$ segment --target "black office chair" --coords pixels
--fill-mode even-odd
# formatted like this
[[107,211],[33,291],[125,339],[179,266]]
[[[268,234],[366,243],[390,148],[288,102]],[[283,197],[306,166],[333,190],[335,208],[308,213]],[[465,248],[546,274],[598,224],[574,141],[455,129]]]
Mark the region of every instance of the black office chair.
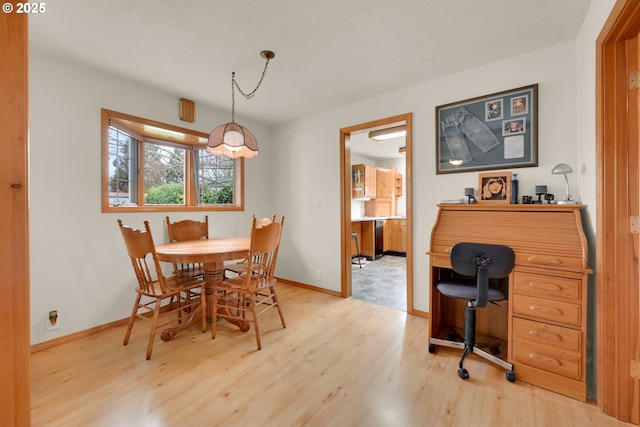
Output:
[[[485,307],[488,302],[494,302],[506,299],[504,293],[496,287],[490,286],[490,279],[501,279],[509,276],[514,266],[515,260],[515,255],[512,249],[507,246],[487,244],[465,243],[458,243],[451,248],[450,260],[453,271],[462,277],[454,275],[449,278],[443,278],[437,282],[437,289],[443,295],[450,297],[467,300],[467,305],[465,309],[465,321],[464,342],[460,342],[435,338],[429,338],[429,353],[435,353],[435,345],[465,349],[459,363],[458,375],[463,379],[469,379],[469,374],[463,365],[468,354],[472,352],[506,369],[506,377],[508,381],[515,382],[515,376],[512,365],[497,357],[479,348],[476,344],[476,307]],[[499,353],[499,349],[491,348],[494,353]]]

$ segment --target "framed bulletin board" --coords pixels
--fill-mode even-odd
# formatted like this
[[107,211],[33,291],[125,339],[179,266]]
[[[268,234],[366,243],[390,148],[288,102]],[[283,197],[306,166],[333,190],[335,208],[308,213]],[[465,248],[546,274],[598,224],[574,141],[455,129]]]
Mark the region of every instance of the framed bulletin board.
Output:
[[537,166],[538,162],[537,125],[537,94],[538,84],[532,85],[456,102],[436,107],[436,174]]

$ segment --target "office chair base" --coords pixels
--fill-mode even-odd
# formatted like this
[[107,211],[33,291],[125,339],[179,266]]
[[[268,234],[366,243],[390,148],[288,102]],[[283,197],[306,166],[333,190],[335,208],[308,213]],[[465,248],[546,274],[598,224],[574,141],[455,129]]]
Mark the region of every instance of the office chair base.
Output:
[[[507,370],[506,373],[506,379],[510,382],[515,382],[516,380],[515,374],[513,370],[513,365],[476,346],[471,349],[473,353]],[[435,338],[429,338],[429,353],[435,353],[436,345],[446,347],[465,350],[465,342],[457,342]],[[460,368],[458,371],[458,375],[463,379],[468,379],[469,377],[468,371],[464,368]]]
[[[481,348],[489,348],[492,354],[498,356],[501,352],[500,346],[502,342],[492,337],[476,334],[475,339],[475,346]],[[448,341],[464,341],[464,330],[461,334],[458,329],[454,328],[449,333],[447,337]]]

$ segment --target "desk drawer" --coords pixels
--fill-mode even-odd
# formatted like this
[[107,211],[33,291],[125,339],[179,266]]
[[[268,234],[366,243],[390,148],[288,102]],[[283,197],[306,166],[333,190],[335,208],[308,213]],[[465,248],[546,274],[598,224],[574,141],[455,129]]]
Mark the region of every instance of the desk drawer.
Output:
[[523,272],[515,272],[513,288],[514,293],[523,294],[543,298],[561,301],[580,302],[581,296],[581,281],[576,279]]
[[514,315],[519,314],[538,318],[542,320],[549,320],[579,327],[581,324],[581,305],[556,301],[516,294],[512,296],[513,311]]
[[514,361],[522,363],[545,371],[559,374],[566,377],[577,379],[581,379],[583,362],[580,354],[565,352],[548,348],[534,344],[524,343],[518,341],[513,343],[513,351]]
[[552,325],[545,323],[532,321],[519,318],[513,318],[513,339],[520,342],[527,343],[531,343],[537,346],[543,346],[550,349],[554,349],[581,354],[582,350],[582,331]]
[[562,267],[579,268],[583,267],[583,261],[581,257],[581,253],[571,254],[569,247],[566,252],[561,252],[563,249],[558,249],[559,253],[552,254],[547,250],[542,250],[538,253],[528,252],[526,247],[519,250],[513,249],[516,251],[516,265],[527,265],[543,267],[562,268]]

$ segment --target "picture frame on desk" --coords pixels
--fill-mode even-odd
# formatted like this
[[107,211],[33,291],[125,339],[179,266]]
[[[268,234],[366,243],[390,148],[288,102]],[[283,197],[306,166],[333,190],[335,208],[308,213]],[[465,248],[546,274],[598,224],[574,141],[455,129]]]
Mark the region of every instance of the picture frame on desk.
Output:
[[538,84],[518,88],[447,104],[436,107],[436,173],[439,174],[538,166],[538,123],[537,98]]
[[501,171],[502,172],[481,173],[479,174],[478,203],[510,204],[511,188],[511,172],[507,172]]

